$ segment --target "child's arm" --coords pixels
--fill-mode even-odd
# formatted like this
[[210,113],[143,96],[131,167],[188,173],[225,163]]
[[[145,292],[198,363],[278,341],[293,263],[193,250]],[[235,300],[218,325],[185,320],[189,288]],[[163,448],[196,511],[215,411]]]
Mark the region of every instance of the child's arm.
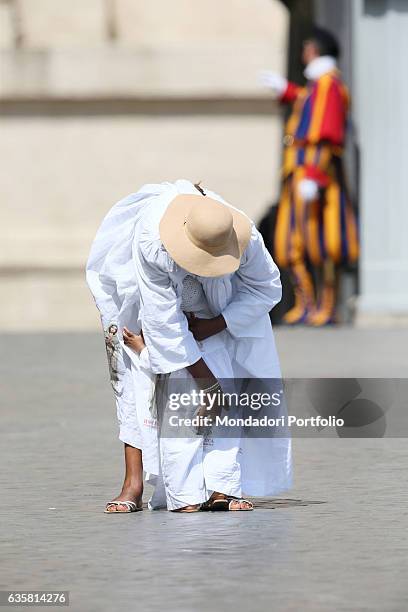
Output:
[[143,337],[143,333],[136,334],[124,327],[123,330],[123,336],[124,344],[139,354],[140,362],[142,368],[150,370],[150,360],[148,351]]

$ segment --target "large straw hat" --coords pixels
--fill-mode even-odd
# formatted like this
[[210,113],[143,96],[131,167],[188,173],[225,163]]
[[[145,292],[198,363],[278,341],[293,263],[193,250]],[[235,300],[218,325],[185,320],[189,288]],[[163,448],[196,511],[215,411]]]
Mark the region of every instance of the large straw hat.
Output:
[[167,251],[177,264],[189,272],[200,276],[211,277],[221,276],[236,271],[240,264],[240,259],[249,241],[251,232],[251,224],[249,218],[240,212],[207,196],[185,194],[177,196],[169,205],[160,222],[160,238]]

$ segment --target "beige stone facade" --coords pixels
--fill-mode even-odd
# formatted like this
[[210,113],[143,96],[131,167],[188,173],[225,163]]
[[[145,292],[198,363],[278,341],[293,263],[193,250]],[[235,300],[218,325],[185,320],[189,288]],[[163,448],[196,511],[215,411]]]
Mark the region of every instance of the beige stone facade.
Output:
[[0,106],[2,110],[0,148],[3,165],[0,179],[2,243],[0,259],[0,325],[3,330],[92,329],[99,323],[82,273],[90,244],[102,217],[114,202],[147,182],[186,178],[200,180],[257,219],[277,194],[280,157],[281,112],[257,83],[257,72],[267,66],[284,72],[288,16],[279,0],[223,0],[171,0],[86,0],[0,0],[1,58]]

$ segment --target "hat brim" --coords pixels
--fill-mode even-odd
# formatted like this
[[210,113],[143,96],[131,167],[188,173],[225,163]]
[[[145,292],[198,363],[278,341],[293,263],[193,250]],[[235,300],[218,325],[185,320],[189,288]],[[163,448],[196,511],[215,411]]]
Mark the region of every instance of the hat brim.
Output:
[[197,195],[184,194],[178,196],[169,204],[160,222],[159,229],[161,241],[169,254],[178,265],[187,271],[198,276],[209,277],[221,276],[235,272],[239,267],[241,257],[250,239],[251,231],[251,222],[247,216],[234,208],[228,206],[233,218],[233,230],[231,238],[227,245],[216,252],[210,252],[194,244],[189,238],[185,230],[185,220],[193,206],[204,206],[210,198]]

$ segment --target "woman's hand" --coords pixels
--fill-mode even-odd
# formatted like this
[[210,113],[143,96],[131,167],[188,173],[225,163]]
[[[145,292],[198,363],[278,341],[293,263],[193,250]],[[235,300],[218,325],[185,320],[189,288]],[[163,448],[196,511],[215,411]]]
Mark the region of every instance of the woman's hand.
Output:
[[140,354],[143,349],[146,346],[144,340],[142,331],[139,335],[132,332],[125,327],[123,329],[123,340],[125,345],[128,346],[138,353]]
[[222,315],[209,319],[205,319],[197,317],[192,313],[186,313],[188,320],[190,330],[197,341],[202,341],[226,329],[226,322]]

